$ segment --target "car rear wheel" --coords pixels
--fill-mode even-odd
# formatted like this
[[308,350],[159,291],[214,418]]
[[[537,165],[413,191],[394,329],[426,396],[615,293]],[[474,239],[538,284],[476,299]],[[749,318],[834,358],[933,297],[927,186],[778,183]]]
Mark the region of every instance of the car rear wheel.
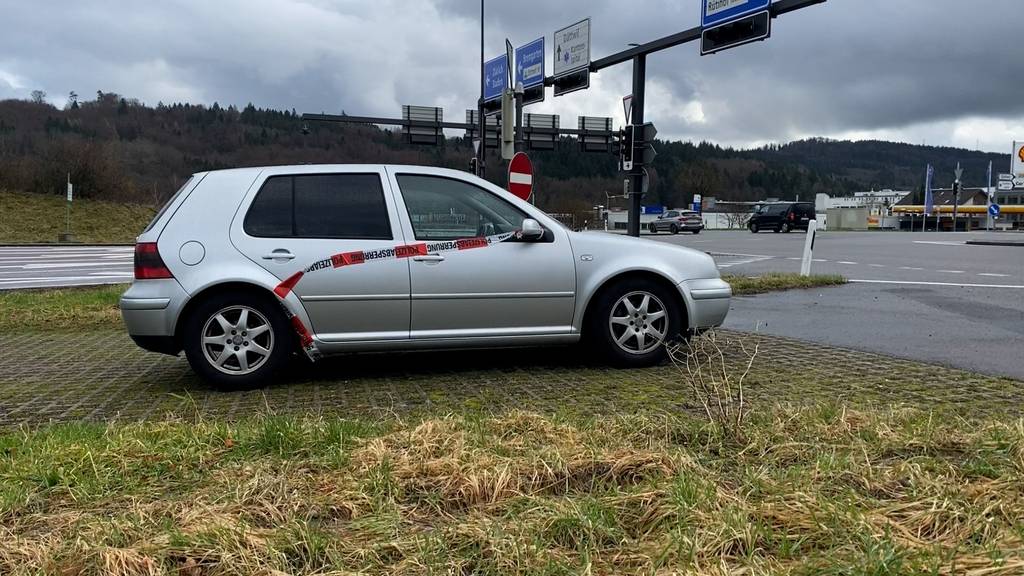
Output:
[[277,303],[253,294],[224,293],[216,295],[199,304],[187,320],[184,328],[183,341],[186,356],[194,371],[205,380],[222,389],[244,389],[266,385],[287,362],[292,351],[294,342],[287,319]]
[[790,233],[792,229],[791,225],[788,223],[783,223],[781,229],[782,233]]
[[652,223],[652,224],[649,225],[649,230],[651,234],[657,234],[658,230],[656,225]]
[[665,358],[665,343],[677,338],[682,329],[682,314],[679,296],[657,282],[642,278],[623,280],[604,290],[597,296],[592,313],[588,317],[587,335],[597,353],[615,365],[623,367],[641,367],[653,365]]
[[670,228],[670,232],[674,235],[679,233],[679,229],[677,225],[676,224],[672,224]]

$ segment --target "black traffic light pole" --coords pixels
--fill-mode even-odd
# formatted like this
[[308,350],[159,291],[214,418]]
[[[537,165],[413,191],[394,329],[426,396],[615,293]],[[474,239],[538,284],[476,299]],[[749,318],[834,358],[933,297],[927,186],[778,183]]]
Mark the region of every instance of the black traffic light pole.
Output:
[[[655,40],[591,62],[589,70],[593,72],[631,60],[633,61],[633,96],[631,125],[644,125],[644,93],[646,70],[646,55],[701,39],[702,27],[695,27],[690,29]],[[633,236],[639,236],[639,219],[643,188],[643,173],[642,156],[638,157],[634,151],[634,165],[630,172],[631,196],[628,233]],[[777,0],[769,6],[772,18],[791,12],[825,2],[828,0]],[[554,85],[554,77],[547,77],[544,85]],[[634,142],[634,146],[639,147],[642,143]]]
[[[640,234],[640,216],[643,193],[644,168],[642,164],[642,153],[634,135],[633,144],[634,148],[632,152],[633,166],[629,174],[630,182],[630,196],[628,230],[628,234],[638,238]],[[631,124],[640,126],[644,125],[644,109],[646,66],[646,55],[641,53],[633,57],[633,82]]]

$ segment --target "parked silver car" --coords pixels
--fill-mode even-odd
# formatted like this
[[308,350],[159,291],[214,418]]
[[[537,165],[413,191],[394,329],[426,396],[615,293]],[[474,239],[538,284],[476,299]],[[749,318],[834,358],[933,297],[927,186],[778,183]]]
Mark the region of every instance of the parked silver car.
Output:
[[708,254],[672,245],[600,233],[573,233],[532,205],[487,182],[463,172],[425,167],[366,165],[305,166],[230,169],[196,174],[163,208],[136,241],[135,281],[119,302],[129,334],[144,349],[176,355],[183,349],[193,369],[207,380],[225,387],[247,387],[266,383],[298,352],[314,360],[324,355],[363,351],[571,344],[586,338],[602,357],[620,366],[644,366],[663,359],[665,340],[723,323],[732,294]]
[[681,231],[695,234],[699,234],[704,228],[703,220],[700,214],[694,211],[682,210],[669,210],[650,223],[649,228],[650,233],[655,234],[664,231],[673,234],[677,234]]

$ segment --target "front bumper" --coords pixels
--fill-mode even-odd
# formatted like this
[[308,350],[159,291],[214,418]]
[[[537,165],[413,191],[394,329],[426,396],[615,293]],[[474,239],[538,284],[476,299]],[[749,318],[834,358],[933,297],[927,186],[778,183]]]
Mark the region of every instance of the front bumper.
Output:
[[701,279],[684,281],[680,284],[680,288],[688,297],[690,304],[690,328],[696,330],[717,327],[723,324],[729,310],[732,293],[731,285],[719,278],[712,279]]

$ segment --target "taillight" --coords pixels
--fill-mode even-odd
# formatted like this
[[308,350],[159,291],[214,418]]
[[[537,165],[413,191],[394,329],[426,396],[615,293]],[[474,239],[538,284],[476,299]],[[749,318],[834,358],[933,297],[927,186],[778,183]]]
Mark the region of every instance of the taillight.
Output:
[[134,259],[134,275],[136,280],[159,279],[173,278],[173,275],[164,263],[158,251],[157,243],[137,243],[135,248]]

